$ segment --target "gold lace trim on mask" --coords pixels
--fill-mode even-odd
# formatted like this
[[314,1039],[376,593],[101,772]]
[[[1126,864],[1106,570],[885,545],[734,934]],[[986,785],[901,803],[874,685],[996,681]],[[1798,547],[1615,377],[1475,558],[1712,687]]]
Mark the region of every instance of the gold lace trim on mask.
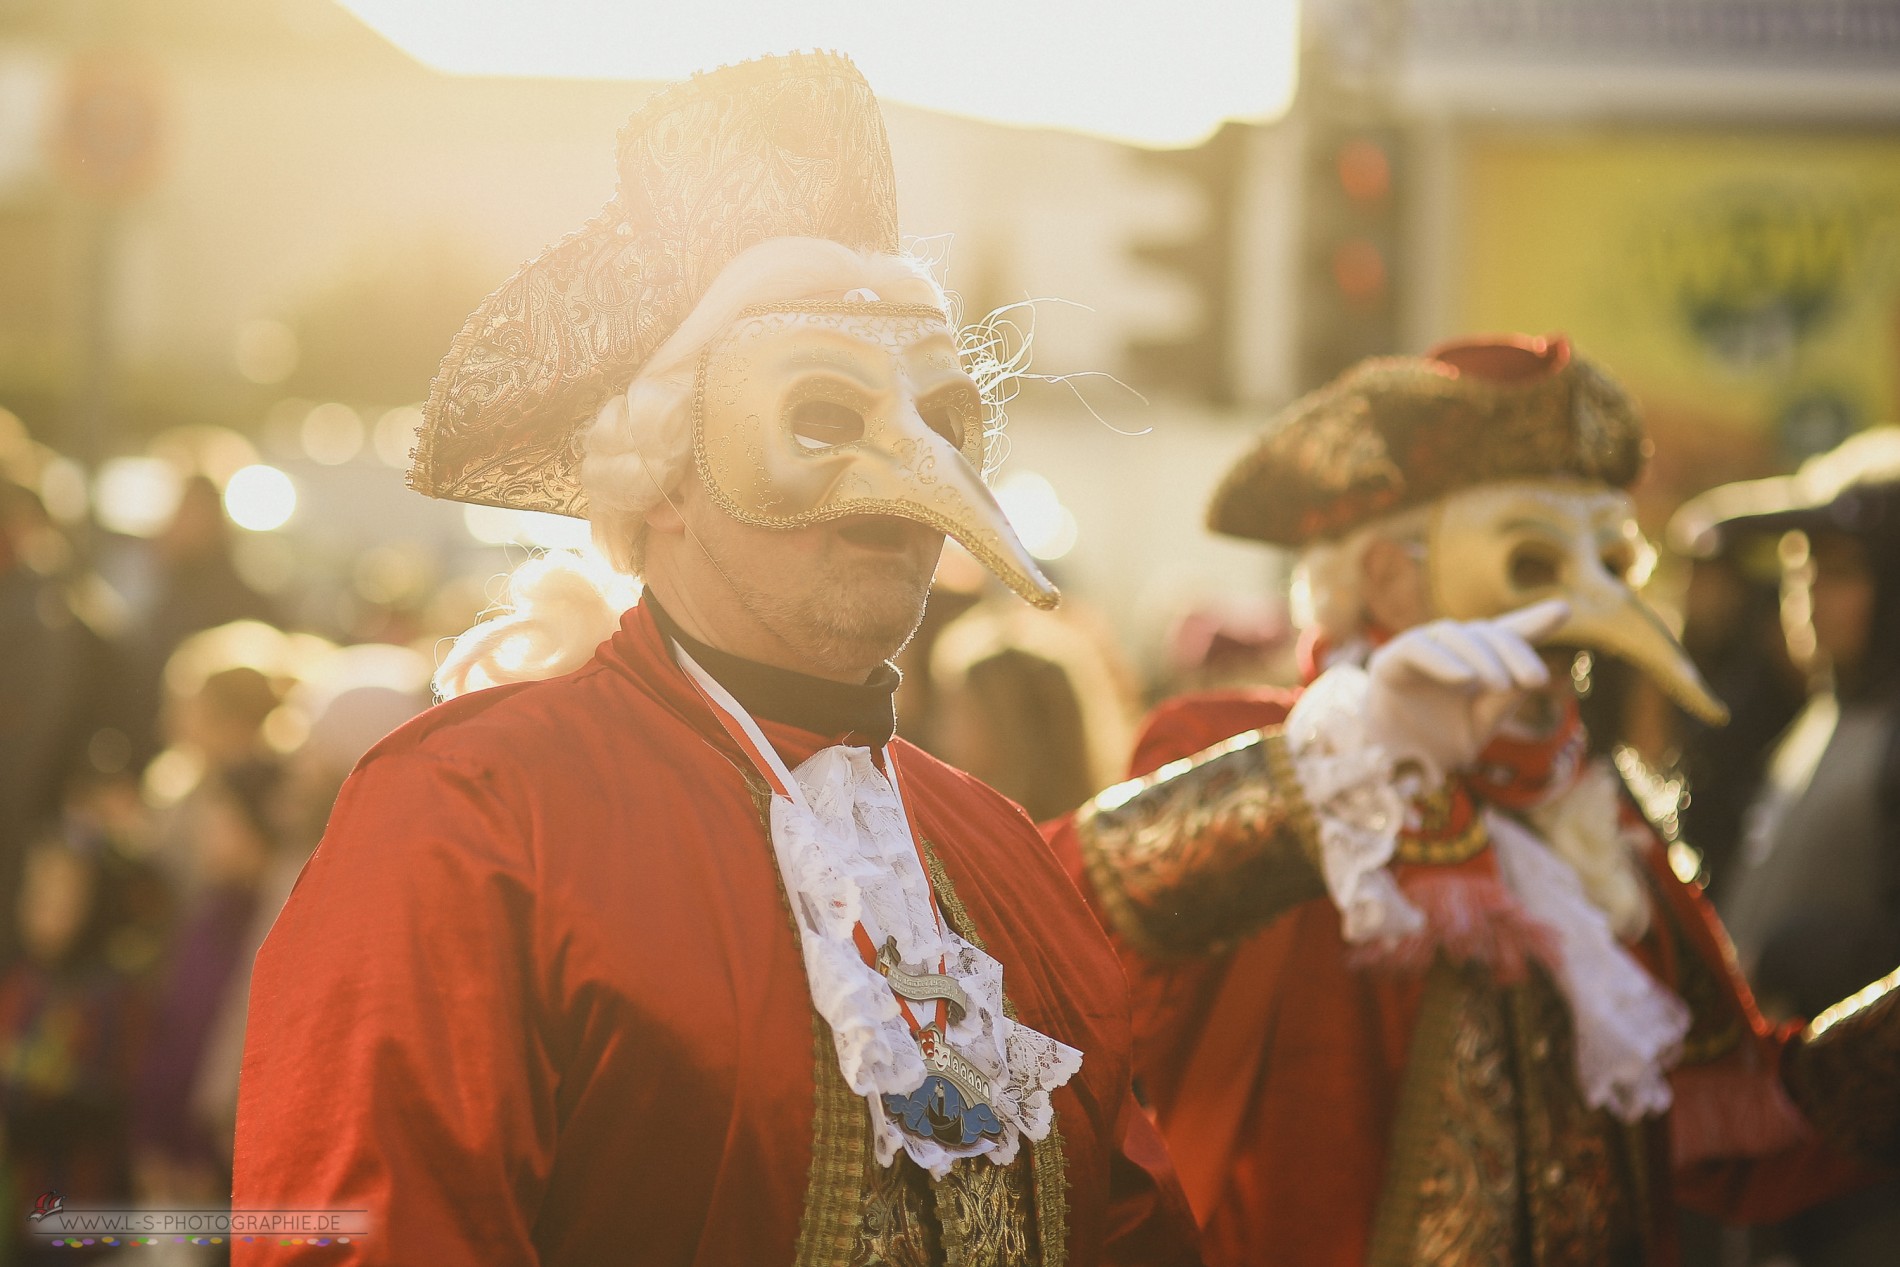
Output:
[[[694,466],[702,488],[725,515],[740,523],[777,530],[794,529],[869,514],[898,515],[938,531],[962,544],[982,565],[1005,582],[1026,601],[1041,610],[1055,609],[1060,597],[1011,578],[1020,576],[1022,564],[992,540],[993,531],[982,526],[989,515],[958,497],[966,512],[956,516],[910,499],[857,498],[789,515],[762,514],[747,510],[719,485],[708,454],[704,424],[708,370],[715,347],[710,344],[700,357],[695,376],[692,423]],[[857,316],[922,317],[945,320],[943,312],[929,305],[849,301],[756,305],[742,311],[741,318],[778,313],[832,313]],[[980,425],[967,426],[959,450],[978,480],[985,470],[991,429]]]

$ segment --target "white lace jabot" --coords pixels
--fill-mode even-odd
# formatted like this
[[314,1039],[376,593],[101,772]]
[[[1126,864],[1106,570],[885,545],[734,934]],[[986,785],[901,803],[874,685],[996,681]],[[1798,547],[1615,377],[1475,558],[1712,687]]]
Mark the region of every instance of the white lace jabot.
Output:
[[[1050,1094],[1078,1072],[1083,1053],[1005,1016],[1002,964],[939,922],[901,796],[867,747],[825,747],[790,772],[745,710],[677,645],[676,658],[713,704],[739,725],[758,750],[755,756],[787,793],[771,798],[771,836],[782,879],[795,914],[812,1001],[831,1029],[843,1079],[869,1105],[877,1161],[888,1166],[901,1150],[937,1178],[959,1157],[986,1155],[998,1165],[1015,1159],[1022,1139],[1043,1140],[1053,1124]],[[859,920],[875,946],[893,938],[905,972],[936,973],[940,960],[971,1001],[967,1012],[949,1025],[947,1039],[988,1078],[1002,1134],[959,1149],[906,1133],[885,1111],[883,1095],[908,1095],[923,1083],[927,1070],[887,978],[863,959],[853,935]]]

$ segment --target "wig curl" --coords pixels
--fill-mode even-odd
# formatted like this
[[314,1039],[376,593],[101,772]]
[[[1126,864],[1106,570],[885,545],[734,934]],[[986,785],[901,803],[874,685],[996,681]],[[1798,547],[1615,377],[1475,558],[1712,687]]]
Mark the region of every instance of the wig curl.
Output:
[[1397,512],[1359,527],[1343,537],[1314,543],[1302,551],[1294,571],[1291,598],[1295,623],[1301,628],[1316,627],[1334,644],[1341,645],[1361,635],[1368,619],[1364,593],[1364,560],[1367,549],[1376,541],[1389,540],[1412,543],[1423,542],[1436,503]]

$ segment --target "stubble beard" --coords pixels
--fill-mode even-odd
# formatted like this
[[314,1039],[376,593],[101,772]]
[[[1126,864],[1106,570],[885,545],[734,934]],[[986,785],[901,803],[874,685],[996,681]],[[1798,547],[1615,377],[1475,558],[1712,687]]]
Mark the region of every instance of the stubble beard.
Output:
[[756,614],[815,667],[836,672],[890,660],[900,652],[921,625],[931,577],[904,558],[849,564],[830,559],[809,584],[794,594],[757,594],[753,598]]

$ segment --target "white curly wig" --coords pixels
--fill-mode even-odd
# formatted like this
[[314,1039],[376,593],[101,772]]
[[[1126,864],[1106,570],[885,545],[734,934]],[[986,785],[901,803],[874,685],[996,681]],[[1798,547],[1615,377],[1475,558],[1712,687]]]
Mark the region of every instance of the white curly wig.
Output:
[[1295,623],[1302,628],[1317,626],[1334,644],[1343,644],[1361,635],[1369,615],[1365,609],[1363,562],[1367,549],[1379,539],[1421,544],[1426,538],[1435,504],[1404,510],[1364,525],[1341,538],[1319,541],[1305,548],[1294,570],[1291,598]]

